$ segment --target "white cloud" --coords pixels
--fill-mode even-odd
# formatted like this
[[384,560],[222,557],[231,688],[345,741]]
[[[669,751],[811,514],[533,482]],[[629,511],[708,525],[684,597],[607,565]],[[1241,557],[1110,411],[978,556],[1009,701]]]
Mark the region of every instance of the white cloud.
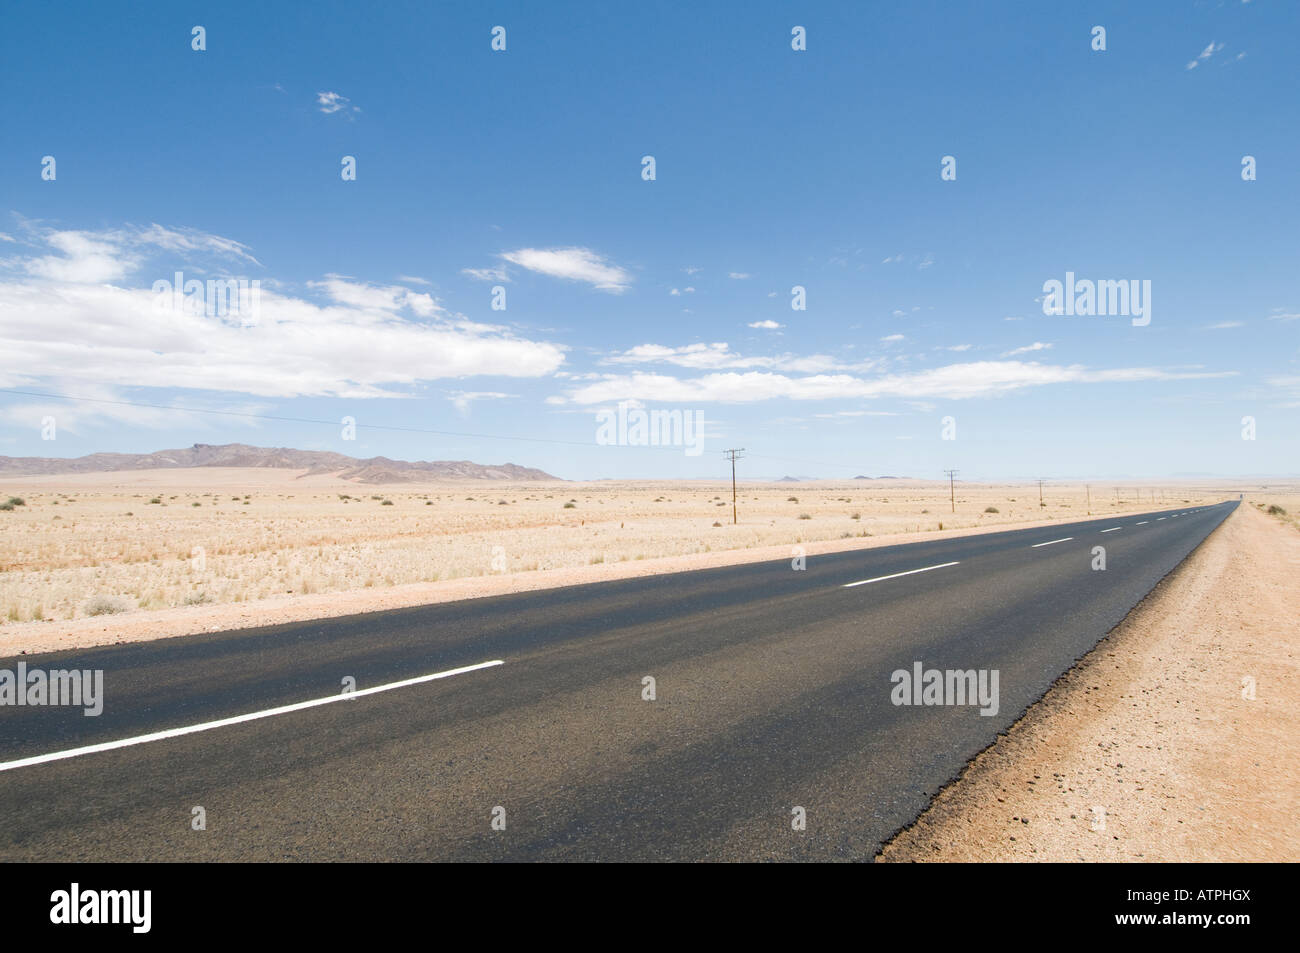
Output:
[[408,309],[421,317],[428,317],[444,311],[429,294],[411,291],[399,285],[381,286],[349,281],[346,277],[332,274],[326,276],[324,281],[307,283],[309,287],[323,289],[332,300],[354,308],[379,310],[391,312]]
[[102,232],[46,232],[38,237],[48,251],[62,253],[0,263],[0,349],[22,358],[0,369],[1,387],[29,387],[36,381],[53,381],[78,394],[87,387],[154,387],[235,392],[270,397],[321,396],[365,397],[402,396],[422,381],[483,375],[525,377],[551,374],[565,361],[561,346],[521,339],[505,329],[475,323],[445,311],[431,295],[397,285],[375,285],[332,274],[307,286],[319,301],[286,292],[275,281],[264,281],[257,313],[221,317],[192,312],[156,298],[151,289],[153,277],[170,280],[175,266],[192,272],[192,264],[170,259],[139,286],[128,286],[122,276],[138,272],[159,251],[218,251],[252,261],[243,245],[193,231],[157,230]]
[[504,260],[534,272],[567,280],[586,282],[598,289],[617,294],[626,290],[632,284],[632,277],[627,271],[589,249],[577,247],[547,249],[524,248],[502,254]]
[[855,410],[842,410],[831,413],[820,413],[811,415],[815,418],[829,419],[833,418],[850,417],[861,417],[865,416],[878,417],[885,417],[902,416],[895,412],[877,411]]
[[1160,381],[1227,377],[1235,372],[1180,373],[1145,367],[1093,371],[1081,366],[1056,366],[1016,361],[987,361],[952,365],[925,371],[864,378],[846,374],[816,374],[802,378],[766,371],[712,373],[688,380],[652,373],[614,375],[571,391],[566,400],[583,405],[638,399],[663,403],[746,403],[781,398],[799,400],[856,399],[889,397],[965,399],[996,396],[1025,388],[1052,384]]
[[784,327],[782,324],[770,319],[748,323],[747,327],[758,329],[767,329],[772,330]]
[[748,273],[736,272],[730,272],[728,276],[730,279],[737,280],[747,280],[752,276]]
[[692,369],[756,368],[775,369],[805,373],[814,373],[832,370],[866,370],[877,366],[877,362],[865,361],[854,364],[846,364],[827,355],[783,355],[759,357],[744,356],[731,350],[725,342],[693,344],[679,347],[650,344],[640,345],[623,352],[616,352],[606,357],[602,363],[611,364],[643,365],[661,363]]
[[359,107],[351,105],[350,99],[335,92],[320,91],[317,95],[317,102],[319,111],[327,115],[341,113],[351,118],[361,111]]
[[476,280],[485,281],[508,282],[509,280],[507,273],[504,267],[497,267],[495,268],[483,268],[479,269],[471,268],[467,268],[461,269],[461,273]]
[[1195,69],[1203,61],[1207,60],[1216,53],[1223,49],[1224,43],[1216,43],[1212,41],[1196,58],[1188,63],[1186,67],[1187,70]]
[[889,335],[880,338],[880,342],[895,342],[904,340],[904,335],[897,333]]
[[514,396],[508,393],[498,392],[466,391],[456,391],[448,398],[462,416],[469,414],[472,402],[479,400],[500,399],[507,399]]
[[142,228],[133,226],[101,231],[47,229],[30,224],[26,225],[31,245],[44,246],[45,254],[24,258],[0,259],[0,268],[21,271],[35,278],[58,282],[95,283],[119,281],[138,271],[147,260],[162,251],[187,260],[214,258],[241,261],[260,266],[247,247],[240,242],[191,229],[174,229],[155,224]]
[[1238,321],[1226,321],[1209,325],[1203,328],[1207,330],[1230,329],[1244,326],[1244,322]]
[[1014,349],[1003,354],[1002,357],[1012,357],[1022,354],[1052,349],[1054,344],[1041,342],[1034,342],[1032,344]]

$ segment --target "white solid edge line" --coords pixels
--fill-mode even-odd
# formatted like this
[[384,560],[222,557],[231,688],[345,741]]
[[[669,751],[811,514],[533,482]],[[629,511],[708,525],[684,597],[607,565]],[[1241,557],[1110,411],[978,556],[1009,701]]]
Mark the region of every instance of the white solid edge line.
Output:
[[1115,527],[1100,531],[1102,533],[1107,533],[1117,531],[1124,528],[1120,526]]
[[941,568],[957,565],[960,561],[955,561],[907,571],[874,578],[845,584],[843,584],[842,588],[849,588],[876,582],[892,579]]
[[374,687],[330,696],[204,723],[178,728],[11,761],[0,763],[0,772],[23,767],[167,739],[275,716],[396,689],[504,664],[502,660],[492,660],[473,665],[417,677]]
[[1137,525],[1147,525],[1148,521],[1141,521],[1136,524]]
[[1161,517],[1156,519],[1159,521],[1166,519],[1166,517]]
[[1036,548],[1066,541],[1072,540],[1073,536],[1035,544],[1032,544],[1031,548]]

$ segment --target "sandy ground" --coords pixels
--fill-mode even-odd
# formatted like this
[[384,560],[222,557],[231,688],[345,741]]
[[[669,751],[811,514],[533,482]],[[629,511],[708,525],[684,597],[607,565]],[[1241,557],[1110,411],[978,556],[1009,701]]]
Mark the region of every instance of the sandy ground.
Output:
[[1226,497],[1223,487],[1047,485],[1040,507],[1038,486],[957,484],[954,508],[947,483],[900,480],[826,481],[740,485],[738,526],[731,523],[731,486],[713,482],[485,483],[361,486],[326,475],[303,478],[295,471],[212,469],[0,479],[0,500],[20,496],[24,503],[0,513],[0,654],[42,651],[342,615],[541,588],[769,559],[789,558],[797,545],[814,554],[1059,520],[1137,512],[1158,506],[1214,502]]
[[[1005,736],[970,763],[960,779],[943,791],[912,827],[899,834],[877,858],[881,861],[1300,861],[1300,691],[1297,620],[1300,616],[1300,534],[1292,516],[1300,499],[1275,495],[1242,507],[1086,658],[1067,673]],[[1268,516],[1263,508],[1281,499],[1288,515]]]
[[154,639],[362,613],[657,574],[791,558],[797,545],[809,559],[821,554],[1041,526],[1061,522],[1060,518],[967,529],[904,533],[881,536],[711,552],[631,562],[617,562],[523,573],[503,574],[326,594],[273,597],[252,602],[223,605],[190,606],[104,617],[85,617],[72,620],[11,624],[0,627],[0,657]]

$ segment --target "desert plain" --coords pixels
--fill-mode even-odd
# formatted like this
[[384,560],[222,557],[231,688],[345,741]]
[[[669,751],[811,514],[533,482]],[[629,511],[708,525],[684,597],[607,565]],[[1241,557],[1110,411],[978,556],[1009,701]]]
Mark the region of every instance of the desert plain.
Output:
[[35,651],[71,644],[61,634],[94,631],[93,642],[239,627],[713,565],[785,557],[800,546],[807,554],[1003,527],[1217,502],[1239,492],[1298,511],[1300,484],[1052,483],[1030,484],[956,484],[952,495],[947,482],[898,479],[823,480],[738,484],[734,525],[731,484],[722,481],[470,482],[367,484],[290,469],[204,468],[0,478],[0,499],[15,505],[0,512],[0,639],[9,649]]

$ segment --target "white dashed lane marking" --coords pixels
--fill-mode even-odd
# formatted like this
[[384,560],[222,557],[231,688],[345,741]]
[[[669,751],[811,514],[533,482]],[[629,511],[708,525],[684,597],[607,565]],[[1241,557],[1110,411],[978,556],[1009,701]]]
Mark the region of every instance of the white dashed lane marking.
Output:
[[232,717],[143,735],[0,763],[0,772],[28,766],[132,746],[187,735],[357,698],[445,678],[504,664],[502,660],[493,660],[463,667],[353,691]]
[[954,561],[946,563],[873,578],[845,584],[841,587],[848,588],[878,582],[947,567],[956,565],[961,561]]

